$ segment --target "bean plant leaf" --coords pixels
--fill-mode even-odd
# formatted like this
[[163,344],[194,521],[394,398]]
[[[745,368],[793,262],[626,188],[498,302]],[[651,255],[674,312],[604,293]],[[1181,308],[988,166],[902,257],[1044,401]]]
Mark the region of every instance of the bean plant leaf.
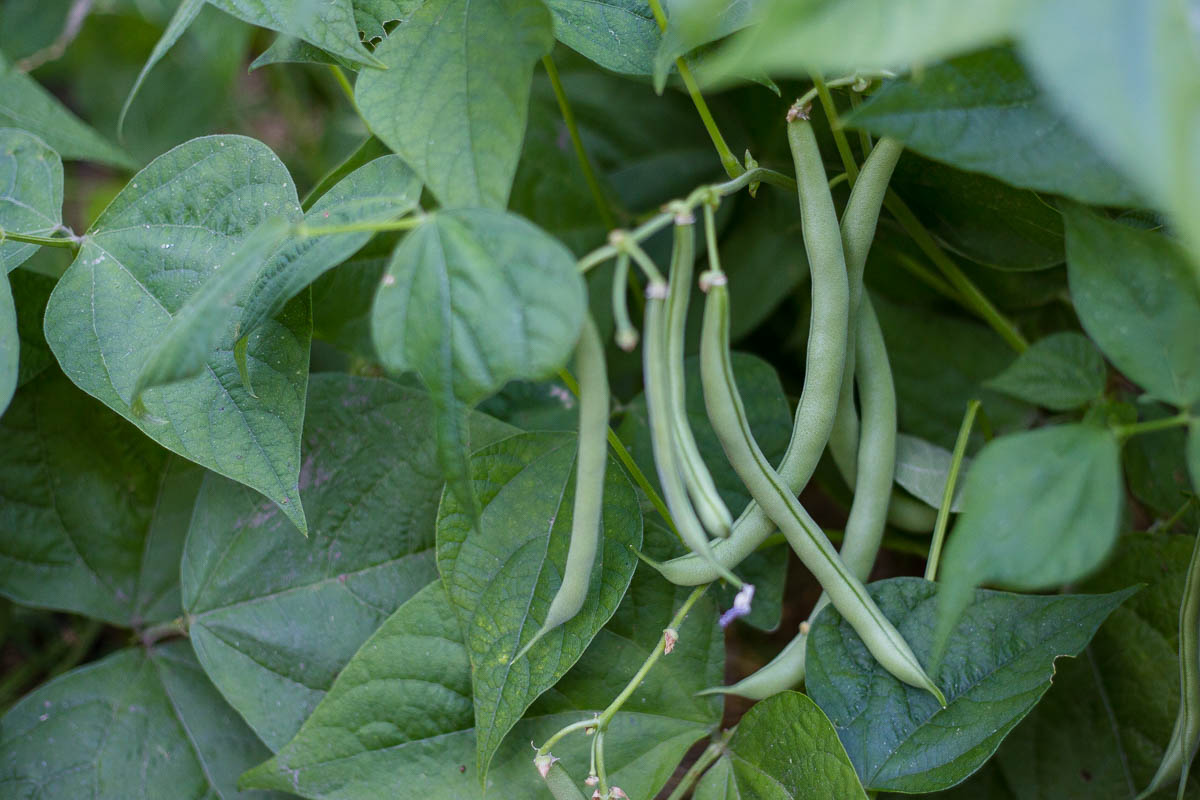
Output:
[[[1189,432],[1187,428],[1173,427],[1162,430],[1144,433],[1127,439],[1122,446],[1122,459],[1128,488],[1134,497],[1154,515],[1162,519],[1172,518],[1181,509],[1185,509],[1178,521],[1184,531],[1200,529],[1200,511],[1192,500],[1196,492],[1189,474],[1188,457]],[[1145,421],[1161,419],[1178,413],[1162,403],[1140,403],[1136,413]]]
[[176,642],[144,649],[126,649],[68,673],[30,693],[0,719],[0,786],[8,797],[87,797],[99,800],[153,800],[170,797],[200,797],[215,800],[265,800],[286,797],[273,792],[239,792],[236,785],[238,774],[268,752],[221,698],[198,665],[188,643]]
[[448,492],[443,495],[437,521],[437,562],[449,597],[458,614],[471,660],[476,726],[478,730],[477,767],[482,780],[501,741],[533,701],[570,669],[619,605],[638,563],[630,548],[641,548],[642,520],[637,498],[621,467],[611,458],[605,476],[601,548],[597,554],[583,607],[574,618],[547,634],[522,659],[512,659],[538,631],[560,586],[570,540],[575,489],[576,436],[565,433],[529,433],[511,437],[474,452],[470,465],[481,512],[476,524],[469,509]]
[[434,395],[440,460],[455,495],[471,503],[467,458],[470,449],[464,424],[466,408],[500,389],[508,380],[545,377],[567,362],[578,336],[587,300],[571,253],[560,243],[520,217],[487,208],[437,212],[397,246],[378,293],[372,315],[374,341],[383,365],[394,372],[415,371]]
[[118,136],[123,129],[125,119],[132,104],[146,78],[154,67],[167,53],[187,30],[203,8],[207,0],[180,0],[175,12],[158,40],[139,73],[124,102],[117,123]]
[[207,0],[210,4],[248,23],[295,36],[311,44],[356,64],[375,66],[379,64],[361,43],[351,0],[327,0],[321,3],[295,2],[291,0]]
[[1191,268],[1181,247],[1165,236],[1100,218],[1086,210],[1072,207],[1065,210],[1068,262],[1071,296],[1084,329],[1117,369],[1157,398],[1185,407],[1200,399],[1200,338],[1193,333],[1200,328],[1200,280]]
[[723,38],[752,24],[765,4],[762,0],[670,0],[665,4],[668,12],[667,25],[655,52],[653,77],[656,91],[662,92],[675,60],[702,46]]
[[181,611],[177,566],[203,471],[141,436],[122,418],[71,385],[56,369],[23,386],[0,421],[0,497],[0,593],[24,604],[73,611],[119,625],[136,627],[177,617]]
[[[454,608],[441,583],[431,584],[393,614],[354,656],[297,736],[270,761],[247,774],[243,785],[284,790],[319,800],[344,800],[403,792],[432,800],[474,800],[502,796],[541,798],[549,796],[533,767],[529,741],[542,741],[560,727],[602,711],[612,699],[614,687],[624,686],[656,645],[674,610],[689,591],[670,586],[643,564],[619,610],[572,670],[532,706],[496,754],[482,791],[475,764],[477,730],[471,703],[471,663]],[[664,786],[687,749],[719,723],[721,701],[693,694],[723,676],[723,641],[712,604],[702,598],[684,622],[676,648],[658,664],[614,719],[605,743],[609,780],[632,797],[653,797]],[[590,739],[572,735],[553,747],[573,775],[583,776],[588,766]],[[373,732],[361,739],[347,731]]]
[[872,0],[771,0],[757,23],[729,44],[723,58],[723,70],[760,70],[773,74],[839,73],[872,68],[908,69],[1006,40],[1019,23],[1026,0],[905,0],[881,6]]
[[977,587],[985,582],[1023,591],[1045,590],[1078,580],[1099,566],[1111,551],[1117,538],[1123,494],[1119,445],[1111,430],[1073,423],[998,438],[981,450],[965,480],[962,513],[949,538],[942,563],[936,654]]
[[42,324],[47,301],[56,282],[54,278],[27,270],[17,270],[7,276],[16,310],[16,331],[19,342],[19,355],[17,388],[23,387],[55,363],[54,357],[45,341]]
[[1076,0],[1049,0],[1030,4],[1030,12],[1019,34],[1019,50],[1035,77],[1062,110],[1124,174],[1176,224],[1195,255],[1200,252],[1200,143],[1195,134],[1197,116],[1200,112],[1200,28],[1195,0],[1168,0],[1146,3],[1135,0],[1098,0],[1088,3],[1084,14]]
[[58,230],[62,221],[63,187],[63,168],[59,155],[35,135],[17,129],[0,127],[0,274],[9,272],[29,258],[38,249],[38,245],[4,240],[4,231],[30,235],[49,236]]
[[1069,196],[1082,202],[1106,205],[1136,205],[1139,199],[1127,179],[1112,168],[1039,91],[1009,48],[994,48],[938,64],[915,75],[888,82],[846,120],[848,124],[902,140],[907,146],[926,156],[972,172],[982,172],[1019,187]]
[[[1031,596],[976,589],[974,600],[950,637],[947,655],[931,676],[946,693],[948,704],[943,710],[932,697],[895,679],[878,664],[846,621],[830,606],[819,614],[808,639],[806,686],[810,695],[830,717],[864,786],[870,791],[933,792],[953,786],[979,768],[1051,685],[1056,657],[1078,655],[1107,616],[1136,590],[1100,595]],[[901,577],[873,583],[867,588],[883,613],[895,624],[922,663],[929,663],[933,642],[937,585],[917,578]]]
[[[733,352],[732,365],[744,398],[747,417],[756,440],[772,464],[778,464],[786,450],[792,431],[792,415],[778,375],[770,364],[751,354]],[[705,410],[698,357],[689,357],[685,362],[685,403],[697,446],[727,507],[736,515],[749,503],[749,494],[730,466]],[[751,612],[742,621],[762,630],[772,630],[780,624],[784,586],[787,570],[786,548],[752,553],[737,569],[739,575],[756,586],[756,593]],[[627,406],[618,434],[647,478],[658,489],[644,395],[639,394]],[[727,608],[732,602],[734,590],[716,586]]]
[[[953,459],[952,452],[920,438],[898,433],[896,443],[895,482],[904,489],[933,508],[941,508],[946,485]],[[959,481],[952,499],[950,511],[959,513],[962,509],[963,482]],[[960,468],[960,475],[968,474],[972,459],[964,458]]]
[[756,704],[742,718],[722,760],[727,762],[725,769],[705,778],[704,784],[696,790],[696,800],[734,800],[738,798],[771,798],[781,800],[866,800],[867,795],[831,722],[822,710],[807,695],[785,690]]
[[654,60],[661,41],[661,34],[649,5],[645,0],[598,0],[582,3],[571,0],[545,0],[553,15],[554,33],[559,41],[603,67],[614,72],[635,75],[651,75],[654,69]]
[[[1083,586],[1088,591],[1103,591],[1140,582],[1145,587],[1112,612],[1080,659],[1060,665],[1051,690],[999,748],[993,761],[1011,791],[1006,797],[1087,797],[1096,800],[1127,800],[1147,785],[1156,770],[1172,730],[1179,702],[1178,630],[1184,582],[1194,540],[1193,536],[1136,533],[1123,536],[1117,553],[1106,568]],[[1186,798],[1200,797],[1200,780],[1193,773]],[[1175,797],[1173,790],[1154,797]]]
[[0,268],[0,417],[4,414],[10,403],[19,381],[19,363],[20,343],[17,313],[9,280],[6,272]]
[[65,372],[77,385],[135,424],[158,443],[212,470],[249,485],[279,504],[302,532],[306,527],[298,493],[300,428],[303,416],[311,323],[307,297],[299,297],[251,337],[247,350],[254,396],[242,385],[233,351],[239,315],[232,316],[207,358],[203,375],[146,391],[140,397],[148,414],[140,417],[133,409],[135,383],[151,348],[169,329],[173,321],[262,221],[282,216],[295,222],[301,212],[290,175],[272,152],[258,141],[234,135],[197,138],[165,153],[136,175],[91,226],[77,257],[51,294],[45,321],[46,338]]
[[93,129],[84,123],[28,75],[19,71],[0,52],[0,127],[19,128],[39,137],[63,158],[69,160],[87,160],[129,169],[135,165],[129,155],[109,142]]
[[1191,476],[1193,488],[1197,495],[1200,495],[1200,424],[1193,422],[1191,426],[1188,441],[1188,454],[1189,472]]
[[[329,235],[300,234],[289,240],[270,258],[250,288],[242,312],[239,335],[246,336],[280,311],[286,303],[325,272],[346,260],[365,245],[374,233],[369,230]],[[416,208],[420,197],[421,185],[415,174],[398,156],[388,155],[373,160],[349,173],[321,196],[305,215],[305,225],[314,228],[341,225],[383,223],[399,218]]]
[[553,47],[551,17],[541,0],[497,0],[487,3],[472,3],[468,0],[428,0],[405,19],[404,23],[376,48],[375,54],[388,68],[361,72],[355,91],[358,105],[372,131],[410,164],[444,207],[467,206],[505,207],[521,151],[534,63]]
[[[285,535],[289,523],[261,496],[233,482],[211,476],[201,489],[182,560],[183,595],[196,655],[215,684],[267,745],[276,750],[289,741],[326,692],[340,669],[392,611],[437,576],[434,552],[436,510],[442,487],[430,425],[431,403],[427,393],[381,380],[322,373],[311,380],[303,446],[300,491],[311,525],[309,538]],[[512,429],[479,413],[471,417],[472,436],[483,443],[511,434]]]
[[1074,332],[1061,332],[1044,338],[1036,342],[1003,372],[985,383],[988,387],[1033,404],[1057,411],[1064,411],[1080,407],[1102,396],[1105,388],[1107,371],[1102,355],[1087,337]]

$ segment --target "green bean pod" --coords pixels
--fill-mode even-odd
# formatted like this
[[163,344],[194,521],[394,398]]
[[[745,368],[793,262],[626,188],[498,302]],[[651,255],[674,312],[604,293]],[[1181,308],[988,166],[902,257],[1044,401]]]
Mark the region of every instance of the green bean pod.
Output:
[[690,497],[697,514],[709,534],[719,537],[728,537],[732,523],[732,516],[723,501],[701,456],[688,420],[686,404],[686,380],[684,367],[686,326],[695,256],[693,223],[677,218],[674,233],[674,243],[667,301],[667,369],[670,392],[672,426],[677,458]]
[[[864,299],[856,334],[856,377],[863,399],[863,419],[862,436],[858,443],[859,457],[863,465],[859,488],[854,497],[846,527],[840,556],[849,571],[860,581],[866,581],[873,566],[883,535],[894,474],[896,431],[896,407],[894,386],[883,335],[869,299]],[[772,661],[736,684],[707,691],[734,694],[753,699],[762,699],[801,683],[805,678],[807,629],[828,601],[828,595],[822,594],[801,631]]]
[[[789,123],[788,134],[796,169],[802,226],[811,279],[812,305],[804,383],[790,441],[777,472],[791,491],[798,494],[808,482],[829,439],[835,419],[845,363],[849,330],[849,283],[838,221],[821,156],[810,122],[799,118]],[[776,527],[758,505],[751,502],[735,522],[730,537],[713,545],[712,552],[717,563],[726,569],[737,565],[759,546]],[[697,585],[711,581],[717,576],[713,565],[691,555],[664,562],[660,571],[670,581],[679,585]]]
[[555,762],[550,764],[543,778],[554,800],[585,800],[585,796],[574,782],[566,771],[556,760]]
[[1181,687],[1180,706],[1172,734],[1159,766],[1148,787],[1138,796],[1138,800],[1146,799],[1178,777],[1177,797],[1181,800],[1185,795],[1190,765],[1200,745],[1200,535],[1197,535],[1186,578],[1180,610],[1179,661]]
[[701,373],[706,405],[710,419],[730,463],[753,497],[779,527],[801,560],[828,593],[830,600],[858,634],[877,661],[889,672],[904,683],[929,691],[944,707],[946,698],[925,672],[903,637],[877,607],[860,580],[851,572],[830,543],[762,453],[753,437],[732,371],[728,345],[729,317],[728,292],[722,281],[712,281],[705,309],[701,345]]
[[646,404],[653,453],[663,497],[682,540],[691,551],[710,565],[716,577],[723,578],[739,588],[744,584],[732,572],[715,561],[707,535],[689,499],[680,473],[672,424],[669,371],[666,367],[667,351],[666,343],[667,335],[664,304],[669,288],[663,283],[650,282],[647,286],[643,330],[643,368]]
[[607,465],[607,435],[610,412],[610,392],[606,368],[604,347],[591,315],[586,315],[576,351],[576,367],[579,378],[579,435],[577,449],[575,494],[572,515],[572,533],[562,580],[538,632],[513,658],[514,662],[522,656],[547,633],[573,618],[581,609],[587,595],[592,571],[601,536],[600,532],[605,473]]

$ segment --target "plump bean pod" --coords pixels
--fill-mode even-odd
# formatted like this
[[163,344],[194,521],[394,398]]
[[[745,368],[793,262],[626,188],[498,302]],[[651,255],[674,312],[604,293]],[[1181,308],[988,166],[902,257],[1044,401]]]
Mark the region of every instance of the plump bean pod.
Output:
[[512,660],[518,660],[547,633],[573,618],[581,609],[587,595],[593,566],[599,543],[605,473],[607,465],[607,435],[610,412],[610,392],[606,369],[604,347],[591,315],[586,315],[576,351],[576,367],[579,379],[579,434],[577,450],[575,494],[572,515],[572,533],[561,584],[553,599],[540,629]]
[[927,675],[903,637],[877,607],[860,580],[855,577],[776,471],[771,467],[753,437],[732,371],[728,345],[729,317],[728,291],[721,281],[710,281],[711,286],[706,303],[701,341],[701,374],[707,411],[727,457],[735,471],[752,496],[784,534],[801,560],[828,593],[831,602],[856,631],[869,651],[888,672],[904,683],[930,691],[944,707],[945,696]]
[[554,800],[585,800],[585,796],[561,765],[556,761],[548,765],[543,779]]
[[[895,391],[883,336],[869,298],[865,298],[861,309],[856,337],[856,377],[863,399],[863,425],[858,450],[863,467],[846,526],[840,556],[849,571],[860,581],[865,581],[870,574],[883,536],[894,473],[896,433],[896,412]],[[828,595],[822,594],[805,624],[789,644],[769,663],[734,685],[707,691],[735,694],[753,699],[762,699],[801,683],[805,678],[807,628],[828,601]]]
[[690,497],[697,514],[710,535],[728,537],[732,523],[732,516],[720,496],[701,456],[688,420],[686,404],[686,379],[684,366],[686,327],[695,255],[693,222],[676,218],[674,245],[669,279],[670,285],[667,301],[667,367],[671,406],[670,416],[676,449],[677,459]]
[[670,383],[666,366],[667,353],[666,342],[667,335],[664,303],[668,292],[666,284],[651,282],[647,287],[643,331],[643,368],[646,404],[653,453],[663,497],[677,529],[685,545],[696,555],[711,566],[715,578],[720,577],[740,588],[744,583],[729,570],[715,561],[708,537],[689,499],[680,473],[671,421]]
[[1181,800],[1185,795],[1190,765],[1200,745],[1200,535],[1197,536],[1186,578],[1180,611],[1179,660],[1181,687],[1180,695],[1181,701],[1172,735],[1159,766],[1148,787],[1138,796],[1138,800],[1144,800],[1178,778],[1177,797]]
[[[812,304],[804,384],[796,414],[792,437],[777,471],[791,492],[798,493],[807,484],[828,442],[836,414],[846,356],[848,335],[849,284],[838,222],[819,149],[808,119],[789,121],[788,134],[796,170],[802,225],[811,278]],[[736,520],[729,538],[712,545],[716,563],[727,569],[739,564],[769,536],[776,527],[757,504],[751,503]],[[663,563],[661,573],[670,581],[679,585],[700,585],[716,578],[714,566],[690,555]]]

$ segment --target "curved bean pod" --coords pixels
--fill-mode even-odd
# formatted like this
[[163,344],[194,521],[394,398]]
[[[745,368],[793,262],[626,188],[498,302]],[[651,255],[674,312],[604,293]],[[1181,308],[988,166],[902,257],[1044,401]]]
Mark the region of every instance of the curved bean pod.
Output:
[[667,284],[652,282],[647,285],[643,333],[643,368],[646,404],[653,453],[663,497],[685,545],[712,568],[715,577],[723,578],[740,589],[744,583],[729,570],[715,561],[708,537],[690,502],[680,474],[671,419],[670,383],[667,370],[664,366],[667,356],[666,340],[667,335],[663,304],[668,292]]
[[1179,779],[1178,798],[1183,799],[1186,789],[1190,765],[1200,745],[1200,535],[1198,535],[1191,558],[1185,583],[1180,611],[1179,653],[1181,686],[1180,705],[1172,735],[1159,766],[1148,787],[1138,796],[1138,800],[1143,800],[1163,788],[1174,779]]
[[576,349],[576,363],[579,376],[579,436],[577,449],[575,493],[572,516],[572,533],[561,584],[553,599],[540,629],[513,659],[514,663],[547,633],[573,618],[582,607],[587,595],[592,571],[599,543],[605,475],[607,464],[607,439],[610,393],[606,369],[604,347],[590,314],[586,316]]
[[713,281],[706,303],[701,343],[701,372],[706,405],[710,419],[730,463],[753,497],[779,527],[802,561],[822,585],[834,605],[855,630],[878,662],[896,678],[910,685],[929,691],[945,707],[945,696],[925,672],[902,635],[877,607],[860,580],[855,577],[776,471],[770,465],[753,438],[732,371],[728,348],[729,308],[728,292],[722,281]]
[[[810,479],[832,432],[841,387],[849,332],[849,283],[839,226],[820,152],[809,120],[798,118],[788,124],[788,135],[796,170],[802,225],[812,284],[812,305],[804,384],[796,414],[792,437],[777,471],[791,492],[798,493]],[[759,546],[776,527],[758,505],[752,502],[735,522],[730,537],[714,544],[712,552],[717,563],[726,569],[737,565]],[[697,558],[686,556],[663,563],[661,573],[670,581],[679,585],[697,585],[711,581],[717,576],[711,564]]]
[[550,764],[546,773],[543,778],[548,789],[555,800],[584,800],[584,795],[563,767],[559,763],[555,762]]
[[731,514],[721,498],[700,453],[688,421],[686,403],[686,381],[684,369],[686,322],[690,297],[695,254],[693,224],[689,221],[681,224],[677,216],[674,234],[674,246],[669,277],[666,330],[667,368],[671,409],[670,419],[673,431],[678,463],[694,507],[705,528],[713,536],[728,537],[733,520]]

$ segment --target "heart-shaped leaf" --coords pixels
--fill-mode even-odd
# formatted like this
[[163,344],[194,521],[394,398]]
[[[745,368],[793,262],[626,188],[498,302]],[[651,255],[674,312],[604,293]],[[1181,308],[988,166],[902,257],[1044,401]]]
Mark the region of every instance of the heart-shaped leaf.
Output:
[[17,793],[11,797],[88,797],[97,800],[120,800],[194,797],[221,800],[283,800],[287,796],[271,792],[238,792],[238,774],[268,753],[208,681],[186,642],[176,642],[145,649],[126,649],[68,673],[28,695],[0,719],[0,786]]
[[[299,491],[312,526],[308,539],[284,535],[289,524],[272,504],[238,484],[210,476],[200,492],[182,560],[183,597],[198,658],[219,689],[271,749],[278,749],[292,737],[322,697],[343,665],[391,612],[437,576],[434,553],[436,509],[442,486],[431,431],[431,405],[427,393],[382,380],[325,374],[314,376],[310,386]],[[510,434],[514,430],[479,413],[471,417],[472,435],[482,444]]]
[[0,127],[0,273],[7,273],[25,261],[38,249],[38,245],[3,240],[4,231],[31,235],[48,236],[59,229],[62,219],[63,189],[63,171],[60,156],[36,136],[21,130]]
[[292,0],[207,0],[210,4],[246,22],[296,37],[355,64],[374,65],[379,64],[361,43],[351,0],[325,0],[319,4],[296,2]]
[[1036,342],[1003,372],[987,382],[987,387],[1052,410],[1063,411],[1082,406],[1102,396],[1105,388],[1107,371],[1102,355],[1086,336],[1069,331],[1050,335]]
[[619,73],[638,75],[650,75],[654,68],[654,59],[660,43],[660,32],[649,5],[645,0],[598,0],[594,2],[580,3],[573,0],[546,0],[554,19],[554,35],[559,41],[608,70]]
[[200,376],[143,392],[145,417],[133,412],[135,383],[147,357],[189,301],[231,259],[249,233],[265,220],[277,217],[298,221],[299,205],[290,175],[275,155],[258,141],[234,135],[195,139],[165,153],[137,174],[91,226],[77,257],[53,291],[46,313],[45,336],[65,372],[76,384],[134,423],[158,443],[212,470],[257,489],[276,502],[303,532],[306,526],[298,492],[300,428],[303,416],[311,324],[307,298],[299,298],[251,337],[247,351],[254,396],[242,385],[233,351],[239,315],[233,314],[209,353]]
[[940,573],[939,644],[944,641],[976,586],[987,583],[1025,591],[1045,590],[1081,579],[1103,562],[1116,542],[1123,495],[1119,443],[1108,429],[1073,423],[997,438],[980,452],[967,475],[963,495],[963,511],[949,537]]
[[[1056,657],[1078,655],[1110,613],[1136,590],[1131,589],[1106,595],[1027,596],[980,589],[951,636],[947,653],[933,677],[946,694],[948,705],[943,709],[926,692],[904,685],[881,668],[846,621],[831,606],[822,611],[813,625],[807,644],[807,690],[832,721],[866,789],[916,793],[933,792],[953,786],[980,767],[1050,686]],[[916,578],[896,578],[869,584],[868,590],[885,615],[896,625],[919,659],[927,664],[933,644],[936,585]]]
[[605,478],[601,531],[603,543],[596,556],[584,605],[574,618],[545,635],[523,658],[512,659],[539,629],[560,585],[571,533],[577,437],[568,433],[527,433],[507,438],[473,453],[470,473],[481,508],[478,523],[453,493],[445,492],[437,517],[437,561],[448,595],[459,616],[470,658],[478,745],[477,766],[482,779],[501,741],[532,702],[569,670],[617,608],[631,581],[637,561],[631,550],[642,545],[642,519],[636,495],[620,465],[610,458]]
[[181,614],[177,566],[203,471],[142,437],[123,419],[70,384],[56,369],[23,386],[0,421],[0,497],[0,593],[28,605],[69,610],[130,628],[171,619]]
[[1116,172],[1070,125],[1038,90],[1009,48],[995,48],[955,59],[910,76],[887,83],[847,120],[848,124],[902,140],[905,145],[929,157],[972,172],[982,172],[1019,187],[1069,196],[1082,202],[1106,205],[1136,205],[1139,199],[1124,176]]
[[521,151],[534,64],[553,47],[552,18],[540,0],[493,0],[487,3],[473,3],[468,0],[426,0],[373,53],[388,69],[362,71],[355,89],[357,103],[372,131],[411,165],[444,207],[469,206],[505,207]]
[[738,800],[742,798],[769,798],[781,800],[866,800],[867,796],[831,722],[817,705],[805,695],[791,691],[784,691],[755,704],[739,722],[727,752],[697,786],[694,800]]
[[1084,209],[1069,206],[1065,211],[1070,289],[1075,308],[1088,335],[1121,372],[1155,396],[1179,406],[1187,406],[1200,399],[1200,337],[1193,334],[1200,329],[1200,282],[1180,246],[1164,235],[1105,220]]

